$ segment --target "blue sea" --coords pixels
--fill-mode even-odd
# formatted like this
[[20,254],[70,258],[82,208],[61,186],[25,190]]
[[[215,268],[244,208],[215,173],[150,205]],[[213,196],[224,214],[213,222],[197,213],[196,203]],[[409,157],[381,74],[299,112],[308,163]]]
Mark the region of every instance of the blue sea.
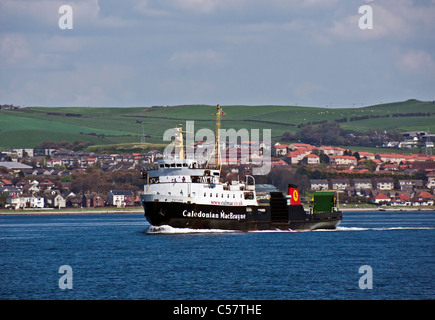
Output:
[[142,214],[46,215],[0,216],[0,299],[24,300],[85,299],[97,300],[120,299],[169,300],[325,300],[338,299],[342,300],[367,299],[382,300],[409,299],[418,300],[435,298],[435,212],[414,211],[386,212],[344,212],[343,221],[336,230],[303,232],[219,232],[215,230],[196,232],[169,228],[151,229]]

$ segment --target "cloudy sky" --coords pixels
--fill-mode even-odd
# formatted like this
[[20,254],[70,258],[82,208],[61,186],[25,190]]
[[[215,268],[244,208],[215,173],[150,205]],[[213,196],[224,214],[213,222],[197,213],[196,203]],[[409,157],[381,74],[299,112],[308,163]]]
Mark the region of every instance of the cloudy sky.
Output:
[[[196,104],[241,104],[256,105],[265,104],[352,107],[417,98],[421,100],[435,100],[435,0],[137,0],[0,0],[0,102],[29,106],[138,106]],[[73,30],[59,29],[59,7],[66,4],[73,8]],[[362,30],[359,26],[359,6],[370,5],[373,12],[373,29]]]

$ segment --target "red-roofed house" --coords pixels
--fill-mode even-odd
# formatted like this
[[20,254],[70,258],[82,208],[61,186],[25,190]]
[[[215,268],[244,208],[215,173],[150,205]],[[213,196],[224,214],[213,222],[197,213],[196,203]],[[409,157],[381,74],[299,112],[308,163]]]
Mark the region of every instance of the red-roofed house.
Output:
[[282,165],[287,165],[287,163],[281,159],[271,159],[271,165],[272,167]]
[[376,196],[371,199],[371,202],[377,204],[383,204],[391,202],[391,198],[382,193],[378,193]]
[[48,189],[49,190],[55,186],[55,184],[54,183],[47,179],[44,180],[39,183],[39,186],[45,189]]
[[432,160],[432,156],[431,155],[421,154],[415,154],[409,157],[413,158],[416,161],[430,161]]
[[320,157],[314,154],[308,154],[303,157],[302,162],[306,164],[319,164],[320,162]]
[[396,164],[388,163],[386,163],[382,165],[381,166],[380,170],[391,171],[399,171],[400,169],[400,165]]
[[360,159],[366,158],[368,160],[373,160],[375,159],[375,155],[374,153],[366,152],[361,151],[363,152],[358,152],[359,156],[360,154]]
[[13,208],[14,209],[18,209],[19,207],[20,201],[19,197],[15,194],[13,194],[8,198],[6,199],[7,207]]
[[275,155],[277,156],[281,156],[286,155],[289,147],[289,145],[276,143],[274,147],[275,147]]
[[12,182],[10,180],[6,179],[1,179],[0,182],[0,186],[13,186]]
[[391,205],[400,206],[412,206],[411,199],[407,194],[402,193],[392,199],[391,204]]
[[295,150],[303,148],[310,150],[312,150],[316,148],[316,147],[309,144],[301,143],[293,143],[289,145],[289,148],[294,151]]
[[86,160],[88,166],[89,165],[94,165],[97,161],[97,159],[95,158],[89,158]]
[[351,156],[345,156],[333,155],[329,155],[328,157],[329,159],[329,163],[332,165],[357,165],[357,160],[355,157]]
[[406,156],[405,155],[389,153],[384,153],[382,154],[376,154],[376,159],[378,159],[382,161],[383,162],[389,162],[398,164],[401,162],[407,161],[410,158]]
[[345,149],[339,147],[327,146],[322,146],[318,149],[324,152],[324,154],[329,155],[337,155],[342,156],[344,153]]
[[431,194],[428,192],[419,192],[411,199],[413,204],[414,205],[434,205],[435,200],[435,196]]
[[303,149],[298,149],[294,151],[289,152],[286,156],[286,162],[290,164],[298,164],[301,160],[302,162],[303,157],[311,153],[311,151],[305,148],[301,148]]
[[60,158],[56,158],[54,159],[47,159],[46,162],[47,167],[54,167],[56,165],[62,165],[62,162]]

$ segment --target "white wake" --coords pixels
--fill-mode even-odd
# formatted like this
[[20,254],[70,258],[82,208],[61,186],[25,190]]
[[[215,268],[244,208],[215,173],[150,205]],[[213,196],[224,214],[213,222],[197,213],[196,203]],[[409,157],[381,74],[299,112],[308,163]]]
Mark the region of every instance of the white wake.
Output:
[[[212,229],[199,229],[181,228],[177,228],[167,225],[160,226],[149,226],[145,233],[150,234],[195,234],[202,233],[200,234],[209,233],[240,233],[243,231],[234,230]],[[378,231],[401,230],[431,230],[435,229],[434,227],[347,227],[339,226],[334,229],[317,229],[311,231],[318,232],[331,232],[354,231]],[[264,230],[248,231],[254,233],[280,233],[285,232],[289,233],[312,232],[308,230],[294,230],[288,229],[286,230],[277,229],[273,230]]]
[[347,227],[339,226],[335,229],[323,229],[313,230],[316,231],[327,231],[331,232],[336,231],[379,231],[400,230],[428,230],[435,229],[432,227]]
[[160,226],[149,226],[148,230],[145,232],[148,234],[184,234],[205,233],[232,233],[239,232],[241,231],[234,230],[212,229],[199,229],[181,228],[177,228],[167,225],[164,225]]

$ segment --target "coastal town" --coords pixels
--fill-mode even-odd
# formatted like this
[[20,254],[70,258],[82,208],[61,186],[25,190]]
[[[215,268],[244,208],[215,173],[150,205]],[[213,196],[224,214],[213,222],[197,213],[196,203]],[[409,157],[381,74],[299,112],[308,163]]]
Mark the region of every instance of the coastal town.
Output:
[[[251,150],[251,141],[242,141],[238,146],[227,146],[226,160],[230,160],[230,149],[236,147],[238,157],[222,168],[223,178],[243,177],[252,173],[256,158],[260,157],[265,148],[270,148],[270,173],[263,177],[256,177],[260,190],[275,189],[284,190],[287,183],[298,183],[307,204],[313,192],[317,190],[338,190],[343,205],[357,205],[369,204],[377,206],[408,207],[427,207],[435,205],[435,155],[428,153],[423,154],[401,153],[377,153],[358,151],[335,146],[316,146],[298,142],[286,144],[277,141],[271,147],[258,143],[260,150]],[[143,168],[153,166],[157,160],[163,158],[163,151],[153,150],[143,153],[101,154],[61,149],[39,148],[6,149],[0,152],[0,208],[10,210],[17,209],[123,207],[140,206],[140,195],[143,191],[144,182],[140,173]],[[195,143],[194,148],[199,149],[204,147],[203,143]]]

